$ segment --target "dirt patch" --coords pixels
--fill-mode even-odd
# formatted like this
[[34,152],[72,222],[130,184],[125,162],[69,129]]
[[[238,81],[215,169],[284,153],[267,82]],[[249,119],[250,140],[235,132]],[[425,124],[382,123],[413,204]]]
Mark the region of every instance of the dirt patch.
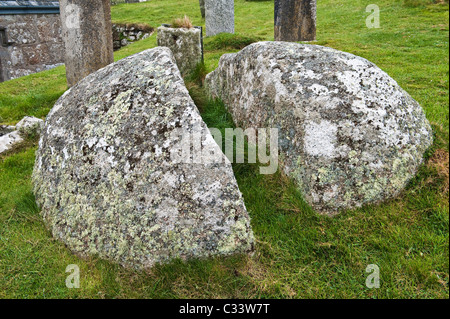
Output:
[[437,149],[428,162],[428,166],[435,169],[437,173],[440,178],[443,178],[444,182],[442,187],[443,192],[448,192],[449,190],[449,152],[444,149]]

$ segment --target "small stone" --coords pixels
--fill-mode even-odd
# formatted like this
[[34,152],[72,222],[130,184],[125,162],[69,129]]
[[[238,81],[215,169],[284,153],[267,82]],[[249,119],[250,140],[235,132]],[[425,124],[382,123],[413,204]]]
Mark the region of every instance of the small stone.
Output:
[[16,145],[20,144],[23,140],[20,133],[18,131],[14,131],[2,136],[0,136],[0,154],[1,154],[11,149]]
[[183,76],[188,74],[193,71],[202,60],[202,42],[200,29],[196,28],[170,28],[162,26],[157,29],[157,40],[159,46],[168,47],[174,55],[179,69]]
[[16,128],[20,133],[25,135],[34,134],[40,135],[41,132],[44,125],[44,121],[41,119],[33,117],[27,116],[20,121],[20,122],[16,124]]
[[115,41],[114,40],[113,45],[114,50],[117,50],[121,48],[122,46],[121,47],[121,42],[119,41]]

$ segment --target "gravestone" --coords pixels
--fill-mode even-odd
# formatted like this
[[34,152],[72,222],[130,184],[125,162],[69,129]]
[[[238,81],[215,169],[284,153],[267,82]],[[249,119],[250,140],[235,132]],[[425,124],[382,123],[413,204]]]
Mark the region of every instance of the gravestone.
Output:
[[205,0],[205,20],[206,36],[213,36],[220,33],[234,33],[234,0]]
[[316,0],[275,0],[275,25],[274,29],[275,33],[275,41],[287,41],[291,42],[300,41],[314,41],[316,38]]
[[202,62],[203,57],[202,44],[202,32],[201,27],[185,28],[174,28],[167,25],[163,25],[157,29],[157,40],[158,46],[167,47],[171,50],[176,60],[177,65],[182,75],[185,76],[194,71],[198,64]]
[[202,18],[205,18],[205,0],[199,0],[200,9]]
[[78,0],[60,0],[60,7],[63,39],[65,44],[65,59],[67,83],[69,87],[73,86],[79,81],[91,73],[113,62],[114,62],[111,18],[110,11],[110,0],[94,0],[90,1]]

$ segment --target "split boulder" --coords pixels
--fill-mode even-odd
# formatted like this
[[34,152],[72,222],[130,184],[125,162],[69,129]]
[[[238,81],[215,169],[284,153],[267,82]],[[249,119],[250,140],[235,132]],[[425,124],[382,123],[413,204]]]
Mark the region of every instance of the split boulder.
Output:
[[[253,236],[250,226],[250,220],[230,164],[215,143],[185,87],[171,51],[167,48],[157,47],[121,60],[89,75],[65,93],[57,102],[47,117],[38,150],[33,175],[34,191],[45,222],[55,238],[60,240],[81,257],[98,256],[131,268],[147,269],[158,263],[164,263],[176,258],[187,259],[250,252],[253,246]],[[172,132],[178,128],[188,132],[204,132],[202,143],[220,153],[224,160],[222,164],[203,164],[172,162],[170,153],[177,143]]]
[[219,98],[225,102],[237,126],[244,128],[270,127],[279,129],[280,161],[283,172],[293,178],[306,201],[318,211],[332,215],[339,211],[385,200],[398,194],[415,174],[423,160],[423,154],[432,143],[432,130],[421,106],[390,77],[373,63],[355,55],[320,46],[281,42],[261,42],[250,45],[236,54],[226,54],[221,57],[218,68],[206,77],[206,84],[212,97]]

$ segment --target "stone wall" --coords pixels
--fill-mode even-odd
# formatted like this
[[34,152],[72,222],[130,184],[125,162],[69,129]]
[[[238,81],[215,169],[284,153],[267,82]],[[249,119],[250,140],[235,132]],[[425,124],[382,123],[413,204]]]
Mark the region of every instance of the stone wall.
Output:
[[[64,44],[61,37],[60,16],[56,14],[35,14],[33,15],[0,15],[0,26],[7,28],[8,41],[14,42],[13,45],[6,47],[0,47],[0,82],[16,78],[49,69],[64,63]],[[143,24],[113,24],[112,28],[114,43],[114,51],[132,42],[144,39],[153,34],[153,28]]]
[[153,28],[147,25],[141,24],[112,24],[113,40],[113,46],[114,50],[117,50],[124,46],[128,45],[129,43],[145,39],[152,35],[154,30]]
[[60,19],[58,14],[28,14],[24,15],[0,15],[0,26],[6,27],[6,34],[12,45],[5,47],[0,46],[0,81],[4,81],[17,78],[26,75],[50,69],[64,63],[64,44],[61,37]]
[[0,26],[6,27],[6,33],[9,42],[13,42],[13,44],[6,47],[0,46],[0,82],[16,78],[49,69],[64,63],[64,45],[61,37],[60,18],[59,14],[26,14],[24,15],[0,15]]

